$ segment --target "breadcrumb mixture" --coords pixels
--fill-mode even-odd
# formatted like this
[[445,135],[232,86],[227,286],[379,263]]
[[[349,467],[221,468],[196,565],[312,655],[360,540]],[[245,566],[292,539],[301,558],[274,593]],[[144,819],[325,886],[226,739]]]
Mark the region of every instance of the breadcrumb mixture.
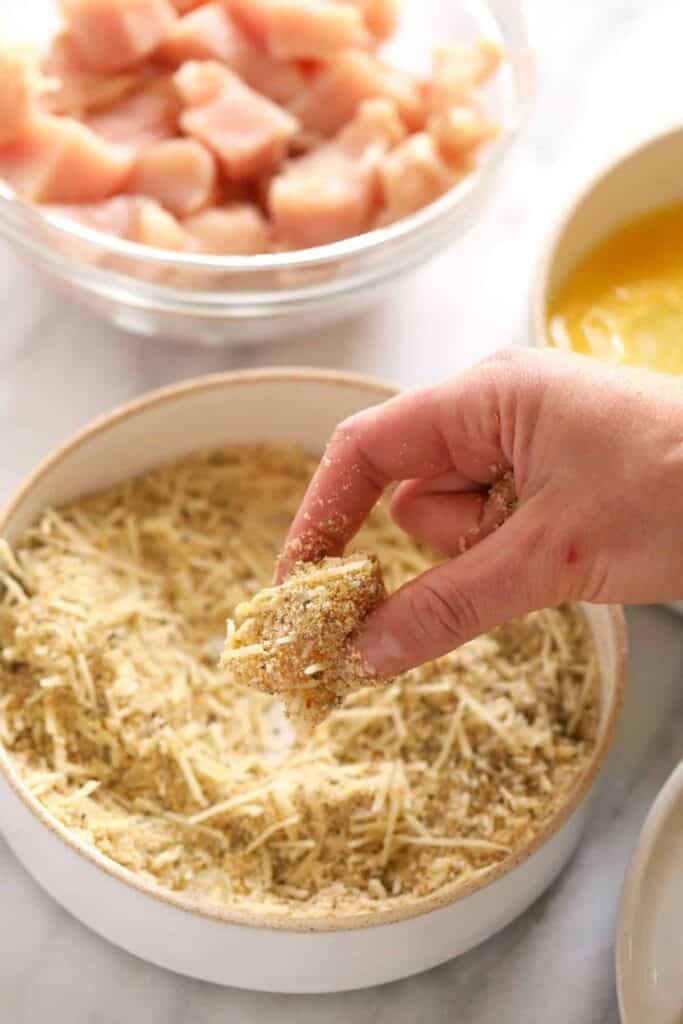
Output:
[[261,590],[249,601],[237,606],[234,619],[228,619],[228,631],[222,662],[239,684],[256,687],[282,700],[288,716],[307,725],[317,725],[335,707],[340,706],[345,696],[370,684],[374,679],[350,644],[350,638],[363,620],[387,595],[379,562],[371,555],[353,554],[343,558],[327,557],[318,562],[296,562],[282,585]]
[[[354,692],[311,733],[295,736],[277,700],[243,685],[217,666],[225,620],[265,585],[315,463],[294,445],[231,446],[189,457],[55,510],[47,510],[11,551],[5,544],[0,557],[0,737],[27,785],[50,813],[86,843],[158,886],[256,912],[349,916],[406,905],[484,875],[534,836],[577,781],[594,746],[597,716],[597,667],[583,615],[573,607],[540,612],[506,625],[383,687]],[[434,557],[407,539],[380,505],[358,537],[359,546],[378,555],[389,591],[434,563]]]

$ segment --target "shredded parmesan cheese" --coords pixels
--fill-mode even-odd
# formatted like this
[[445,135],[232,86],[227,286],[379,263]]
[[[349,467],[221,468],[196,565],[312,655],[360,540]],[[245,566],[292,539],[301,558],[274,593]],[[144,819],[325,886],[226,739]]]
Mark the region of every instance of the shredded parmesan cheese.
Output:
[[[48,811],[82,840],[154,885],[257,912],[348,916],[409,904],[484,876],[536,834],[580,777],[595,741],[598,671],[582,614],[572,607],[540,612],[504,626],[439,660],[409,672],[384,688],[366,687],[349,695],[314,731],[295,734],[277,698],[242,685],[234,670],[216,668],[225,621],[268,584],[274,563],[315,462],[293,446],[234,446],[189,457],[42,515],[11,550],[0,543],[0,736],[24,781]],[[380,504],[358,537],[361,548],[378,553],[389,591],[433,564],[435,558],[405,537]],[[298,644],[295,632],[278,636],[282,649]],[[309,666],[325,663],[317,652]]]

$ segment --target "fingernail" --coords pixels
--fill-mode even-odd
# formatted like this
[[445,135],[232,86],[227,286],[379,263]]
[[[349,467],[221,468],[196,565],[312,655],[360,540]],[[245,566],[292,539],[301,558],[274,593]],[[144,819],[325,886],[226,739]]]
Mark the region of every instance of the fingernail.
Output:
[[371,674],[380,679],[387,679],[402,671],[405,663],[405,657],[402,645],[396,636],[391,632],[383,628],[374,628],[366,629],[356,638],[356,648],[359,652],[364,664]]

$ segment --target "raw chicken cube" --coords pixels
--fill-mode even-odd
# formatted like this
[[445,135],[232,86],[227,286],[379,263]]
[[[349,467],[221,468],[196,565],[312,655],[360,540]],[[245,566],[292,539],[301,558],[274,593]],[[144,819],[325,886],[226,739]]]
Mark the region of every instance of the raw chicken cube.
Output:
[[455,184],[461,176],[443,161],[430,135],[426,133],[416,133],[408,138],[388,154],[380,166],[380,179],[384,208],[377,222],[377,226],[386,225],[415,212],[439,197]]
[[100,136],[110,142],[117,143],[136,153],[147,146],[176,136],[178,115],[180,111],[180,104],[172,79],[163,75],[123,100],[87,118],[86,123]]
[[[52,119],[50,133],[53,137],[52,146],[57,149],[61,148],[61,155],[41,200],[55,202],[91,202],[111,196],[122,189],[131,169],[131,159],[126,151],[101,139],[80,122],[65,117]],[[46,119],[51,115],[43,115]]]
[[297,58],[323,60],[346,48],[368,46],[370,38],[363,22],[362,12],[352,5],[334,0],[257,0],[232,0],[231,8],[236,19],[241,21],[247,31],[272,55],[284,59]]
[[250,255],[267,252],[270,246],[270,235],[268,223],[257,206],[248,202],[236,202],[225,206],[208,209],[186,219],[184,225],[186,232],[194,239],[196,247],[201,253],[218,254]]
[[274,177],[270,184],[267,202],[272,219],[276,244],[286,248],[299,248],[327,243],[367,231],[379,205],[379,163],[387,151],[405,139],[406,129],[398,114],[396,104],[385,98],[364,100],[359,106],[356,115],[338,134],[334,140],[287,164],[282,172]]
[[260,47],[265,48],[266,44],[266,33],[265,28],[269,5],[269,0],[226,0],[229,11],[233,19]]
[[294,117],[244,84],[237,75],[217,64],[209,62],[189,62],[174,76],[179,92],[188,109],[181,115],[180,122],[183,131],[201,141],[217,155],[229,177],[239,180],[263,173],[282,159],[287,144],[300,127]]
[[224,3],[218,2],[206,3],[177,20],[171,27],[158,51],[156,56],[171,66],[176,67],[189,60],[216,60],[234,67],[241,59],[245,44],[244,37],[232,21]]
[[470,99],[474,90],[484,84],[498,68],[501,60],[501,51],[499,45],[487,40],[481,40],[472,45],[456,43],[440,46],[433,53],[433,74],[425,86],[425,96],[428,112],[443,112],[451,106],[461,103]]
[[231,82],[231,73],[216,62],[210,62],[192,61],[185,64],[174,76],[173,80],[182,105],[191,107],[199,106],[210,102],[220,95],[224,87]]
[[78,52],[87,65],[98,71],[118,71],[134,66],[152,53],[162,41],[176,18],[176,13],[169,0],[61,0],[66,23],[73,36]]
[[496,125],[487,119],[480,109],[473,103],[466,104],[462,103],[448,108],[445,112],[434,114],[429,120],[428,129],[440,153],[449,163],[465,167],[471,160],[475,152],[482,144],[495,136],[497,132]]
[[23,197],[32,201],[54,203],[90,202],[109,197],[122,188],[131,169],[131,158],[124,150],[101,139],[81,123],[69,118],[40,113],[35,115],[27,129],[16,139],[0,147],[0,176]]
[[93,71],[85,66],[77,51],[72,38],[65,33],[55,39],[42,62],[40,71],[44,77],[45,87],[40,99],[41,107],[51,113],[82,116],[117,102],[141,86],[144,74],[140,69],[113,74],[104,74]]
[[49,209],[91,228],[128,240],[157,247],[182,251],[193,247],[178,221],[153,200],[146,197],[132,196],[117,196],[99,203],[70,205],[51,205]]
[[74,205],[54,205],[47,207],[50,212],[54,212],[92,228],[107,234],[122,238],[130,238],[139,204],[138,200],[127,196],[116,196],[112,198],[93,204],[86,203]]
[[179,138],[160,142],[146,148],[138,156],[127,184],[129,193],[149,196],[178,217],[185,217],[201,209],[209,203],[214,195],[216,183],[216,169],[214,157],[196,140]]
[[170,66],[177,67],[189,60],[216,60],[229,66],[252,88],[278,103],[288,103],[302,92],[306,82],[303,74],[294,64],[281,61],[258,48],[232,20],[224,4],[218,0],[203,5],[175,23],[156,56]]
[[283,170],[272,179],[268,195],[268,208],[271,218],[275,243],[281,248],[296,249],[325,244],[362,233],[368,229],[377,205],[376,170],[371,162],[355,159],[335,145],[330,144],[288,163]]
[[422,102],[417,82],[410,74],[385,64],[373,55],[360,50],[348,50],[336,58],[314,79],[309,88],[290,108],[305,128],[323,135],[332,135],[353,117],[360,103],[365,99],[376,97],[385,97],[395,102],[402,118],[410,129],[422,126]]
[[140,204],[130,237],[134,241],[141,244],[158,248],[179,251],[185,251],[192,247],[189,239],[180,224],[172,214],[152,200],[148,200]]
[[395,32],[398,23],[399,9],[398,0],[345,0],[346,3],[351,3],[359,7],[363,15],[366,26],[376,40],[382,41],[388,38]]
[[253,46],[244,38],[243,43],[243,51],[233,68],[251,88],[279,104],[289,104],[303,94],[306,85],[306,79],[300,68],[293,63],[279,60]]
[[0,144],[16,138],[29,124],[34,107],[38,85],[38,78],[35,69],[25,53],[17,49],[8,49],[0,52]]
[[407,131],[399,116],[397,106],[393,101],[382,98],[364,100],[359,106],[354,118],[337,134],[336,141],[343,150],[353,156],[361,156],[370,152],[385,152],[402,141],[406,137]]

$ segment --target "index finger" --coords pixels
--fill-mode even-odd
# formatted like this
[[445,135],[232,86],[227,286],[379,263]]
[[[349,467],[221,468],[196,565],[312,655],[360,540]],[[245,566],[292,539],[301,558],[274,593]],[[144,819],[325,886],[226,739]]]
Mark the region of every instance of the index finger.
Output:
[[282,580],[295,560],[316,561],[326,555],[339,555],[358,530],[387,486],[394,481],[435,477],[449,471],[460,477],[463,491],[474,489],[495,479],[501,459],[499,429],[491,431],[471,424],[471,390],[464,381],[408,392],[354,415],[340,424],[333,434],[292,525],[278,566],[277,579]]

